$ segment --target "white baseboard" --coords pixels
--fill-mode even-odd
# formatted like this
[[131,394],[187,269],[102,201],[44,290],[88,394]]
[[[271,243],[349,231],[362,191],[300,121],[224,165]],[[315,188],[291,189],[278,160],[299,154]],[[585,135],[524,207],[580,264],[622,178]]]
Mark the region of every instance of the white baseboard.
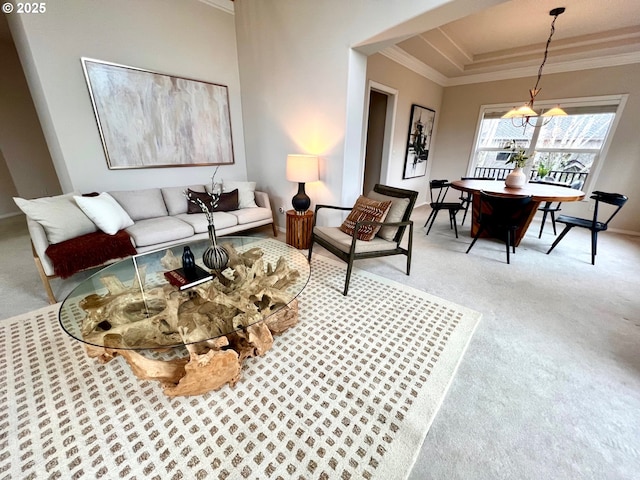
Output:
[[640,236],[640,232],[624,230],[620,229],[613,228],[609,228],[608,231],[615,233],[628,235],[635,236]]
[[4,214],[0,214],[0,219],[3,219],[12,217],[20,215],[24,215],[23,214],[21,211],[17,211],[17,212],[6,213]]

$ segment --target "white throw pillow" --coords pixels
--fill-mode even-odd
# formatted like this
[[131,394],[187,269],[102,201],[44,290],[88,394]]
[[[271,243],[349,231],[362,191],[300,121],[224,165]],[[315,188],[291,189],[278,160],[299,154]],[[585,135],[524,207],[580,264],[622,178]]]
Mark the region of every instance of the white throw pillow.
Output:
[[120,230],[135,224],[129,216],[113,197],[104,191],[97,196],[91,197],[74,196],[75,201],[82,210],[95,224],[102,231],[110,235],[114,235]]
[[14,202],[26,215],[40,224],[44,229],[50,244],[56,244],[79,236],[97,231],[96,225],[87,217],[74,201],[73,197],[79,193],[73,193],[51,197],[46,197],[30,200],[14,197]]
[[231,181],[223,180],[223,193],[231,192],[236,189],[238,189],[238,195],[239,209],[257,207],[255,200],[255,193],[256,182],[236,181]]

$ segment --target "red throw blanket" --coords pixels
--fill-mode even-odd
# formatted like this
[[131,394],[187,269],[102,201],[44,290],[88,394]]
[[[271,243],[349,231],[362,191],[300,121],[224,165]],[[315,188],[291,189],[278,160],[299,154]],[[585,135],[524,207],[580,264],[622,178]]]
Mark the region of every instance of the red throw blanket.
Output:
[[84,235],[56,244],[51,245],[46,249],[46,253],[52,261],[55,274],[62,278],[66,278],[80,271],[100,265],[108,261],[133,255],[137,253],[126,231],[122,230],[113,235],[109,235],[102,232],[96,232]]

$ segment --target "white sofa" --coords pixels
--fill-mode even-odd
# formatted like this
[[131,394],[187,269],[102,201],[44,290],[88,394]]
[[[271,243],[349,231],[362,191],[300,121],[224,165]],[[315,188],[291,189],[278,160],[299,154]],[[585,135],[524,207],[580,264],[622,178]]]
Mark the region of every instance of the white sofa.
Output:
[[[200,192],[205,192],[205,185],[191,185],[189,186],[157,188],[128,191],[114,191],[108,192],[118,203],[133,221],[133,225],[124,229],[129,235],[136,252],[141,253],[181,243],[208,238],[207,221],[204,213],[188,214],[188,202],[183,193],[187,188]],[[268,195],[259,191],[251,191],[247,199],[247,192],[240,191],[240,204],[238,210],[213,212],[217,236],[228,235],[271,224],[275,237],[277,232]],[[51,303],[57,302],[48,279],[56,277],[53,263],[46,253],[47,248],[53,243],[48,236],[54,236],[52,228],[47,222],[47,216],[38,211],[44,218],[34,219],[29,216],[29,209],[24,206],[28,201],[17,199],[18,206],[27,214],[27,223],[32,243],[35,262]],[[73,194],[64,195],[71,204]],[[57,224],[53,227],[60,228]]]

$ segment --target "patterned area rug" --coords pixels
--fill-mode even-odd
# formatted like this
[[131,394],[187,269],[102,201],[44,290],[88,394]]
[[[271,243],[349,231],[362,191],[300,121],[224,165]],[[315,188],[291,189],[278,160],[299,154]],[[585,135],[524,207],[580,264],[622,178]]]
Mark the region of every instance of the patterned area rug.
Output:
[[82,345],[65,334],[57,322],[58,305],[0,322],[0,479],[34,478],[223,479],[406,479],[480,317],[479,313],[363,271],[354,271],[348,297],[341,296],[346,265],[321,256],[313,256],[311,281],[300,297],[300,324],[279,336],[266,356],[246,360],[239,385],[195,397],[167,398],[157,382],[138,381],[120,356],[104,366],[86,357]]

